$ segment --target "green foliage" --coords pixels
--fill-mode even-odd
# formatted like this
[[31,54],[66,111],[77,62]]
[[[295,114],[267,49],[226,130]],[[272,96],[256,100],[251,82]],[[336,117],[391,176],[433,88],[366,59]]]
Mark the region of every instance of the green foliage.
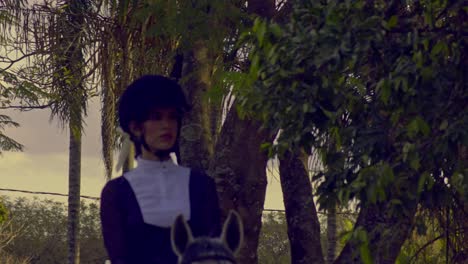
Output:
[[[239,6],[239,1],[226,1],[212,0],[194,1],[146,0],[138,0],[136,1],[118,1],[119,7],[115,4],[110,3],[115,9],[120,20],[128,20],[129,26],[138,26],[145,25],[144,32],[145,38],[172,39],[177,46],[182,50],[191,49],[196,41],[203,40],[208,44],[210,49],[214,49],[219,50],[227,33],[237,29],[240,19],[244,16]],[[133,16],[126,16],[130,9]]]
[[[67,258],[67,209],[64,204],[56,201],[35,199],[31,200],[20,198],[15,200],[5,200],[5,205],[9,211],[13,230],[18,234],[11,243],[4,248],[5,252],[12,256],[31,259],[31,263],[65,263]],[[82,263],[104,263],[107,257],[103,244],[101,230],[98,205],[94,203],[82,203],[81,210],[80,255]]]
[[369,239],[367,233],[363,227],[358,227],[356,228],[355,228],[352,234],[351,240],[356,243],[356,242],[359,243],[359,254],[363,263],[365,264],[369,264],[373,263],[373,262],[369,246]]
[[8,212],[4,205],[2,200],[4,199],[0,199],[0,224],[4,223],[8,218]]
[[284,213],[274,212],[269,212],[264,215],[262,223],[262,227],[260,235],[258,251],[258,255],[259,263],[272,264],[284,264],[291,263],[290,256],[290,249],[288,237],[287,232],[287,227],[285,215]]
[[436,219],[432,218],[431,215],[425,212],[418,214],[415,222],[416,228],[402,247],[402,249],[396,261],[397,264],[412,263],[418,264],[421,263],[445,263],[445,239],[439,235],[444,233],[444,230],[440,226]]
[[[250,67],[242,85],[235,88],[236,95],[245,114],[259,118],[270,131],[282,130],[277,144],[266,145],[271,155],[280,154],[286,149],[319,150],[327,170],[313,179],[320,179],[317,191],[319,204],[324,207],[329,199],[339,199],[340,205],[356,199],[362,207],[375,203],[390,202],[392,206],[387,214],[405,218],[409,209],[420,203],[428,209],[436,205],[452,204],[454,199],[466,203],[468,199],[468,160],[465,153],[468,146],[468,87],[467,72],[468,20],[466,16],[466,1],[417,1],[403,5],[401,1],[301,1],[295,2],[289,23],[281,26],[269,21],[257,20],[250,31],[244,34],[242,43],[250,48]],[[361,260],[372,261],[367,247],[363,246],[360,250]],[[365,246],[364,234],[355,237]]]
[[20,125],[19,124],[15,122],[8,116],[4,115],[0,115],[0,153],[1,155],[3,151],[22,151],[23,149],[23,145],[22,145],[16,141],[9,137],[2,133],[6,126],[7,127],[17,127]]
[[[263,264],[282,264],[291,263],[290,256],[290,246],[287,231],[287,223],[285,213],[281,212],[265,212],[263,217],[258,250],[258,255],[259,259],[258,263]],[[337,231],[339,240],[337,245],[336,252],[340,252],[354,233],[353,228],[356,216],[354,213],[348,211],[348,213],[343,212],[337,215]],[[327,244],[327,232],[326,217],[322,214],[319,215],[320,229],[320,237],[323,253],[326,254]]]
[[[430,192],[434,181],[441,185],[440,190],[450,192],[443,182],[444,177],[451,179],[452,175],[466,175],[454,181],[466,198],[467,182],[459,180],[466,177],[468,160],[460,158],[462,148],[468,146],[468,109],[465,104],[468,100],[466,48],[468,23],[462,10],[464,2],[424,1],[404,7],[395,7],[393,2],[345,1],[297,1],[289,24],[282,27],[271,22],[258,20],[243,39],[251,48],[251,65],[243,86],[235,89],[244,111],[263,120],[265,126],[274,131],[281,128],[282,132],[277,145],[271,145],[271,154],[279,153],[288,148],[302,148],[309,152],[312,147],[321,150],[326,167],[330,168],[318,191],[323,201],[332,193],[337,193],[343,203],[355,198],[364,203],[385,200],[404,194],[406,200],[417,201],[423,193]],[[419,185],[419,193],[405,191],[413,185]],[[331,140],[332,144],[325,144],[327,139]]]
[[[41,103],[50,98],[48,94],[30,82],[19,80],[16,75],[0,69],[0,107],[7,108],[14,104],[20,105],[26,109],[40,105]],[[23,145],[11,138],[5,135],[3,132],[6,127],[17,127],[20,125],[15,122],[8,116],[4,115],[0,115],[0,154],[4,151],[23,151]]]
[[49,100],[53,99],[51,94],[29,81],[24,80],[20,78],[15,74],[0,69],[0,106],[7,107],[13,104],[17,104],[22,106],[26,109],[29,107],[33,107],[38,106]]

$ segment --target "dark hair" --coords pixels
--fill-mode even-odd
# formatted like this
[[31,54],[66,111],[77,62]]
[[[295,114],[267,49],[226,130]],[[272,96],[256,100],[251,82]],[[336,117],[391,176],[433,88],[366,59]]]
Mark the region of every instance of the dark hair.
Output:
[[147,120],[152,109],[156,107],[174,107],[182,114],[190,109],[181,87],[174,81],[166,77],[157,75],[144,75],[129,85],[120,98],[118,111],[119,119],[119,124],[124,131],[130,134],[129,125],[131,121],[142,122]]

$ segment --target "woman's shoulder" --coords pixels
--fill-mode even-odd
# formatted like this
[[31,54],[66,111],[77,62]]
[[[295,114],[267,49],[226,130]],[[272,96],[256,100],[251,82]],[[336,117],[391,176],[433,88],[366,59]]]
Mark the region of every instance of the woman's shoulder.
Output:
[[203,170],[202,169],[190,168],[190,176],[197,179],[203,180],[207,180],[209,181],[214,179],[211,177]]
[[105,184],[101,194],[101,196],[114,195],[123,191],[129,187],[127,180],[122,176],[120,176],[110,180]]
[[204,170],[198,169],[191,169],[190,178],[191,176],[191,182],[197,186],[206,186],[206,185],[210,186],[214,185],[215,182],[213,178],[208,175]]

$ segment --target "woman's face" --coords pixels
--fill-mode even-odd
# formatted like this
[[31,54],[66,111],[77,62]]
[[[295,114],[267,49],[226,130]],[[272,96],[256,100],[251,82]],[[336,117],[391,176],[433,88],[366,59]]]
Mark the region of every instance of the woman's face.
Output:
[[142,123],[133,122],[130,126],[133,134],[138,137],[144,136],[144,139],[151,151],[146,150],[146,148],[142,147],[142,158],[151,159],[157,158],[153,153],[159,150],[167,150],[173,147],[177,139],[178,115],[176,108],[155,108],[150,114],[148,119]]

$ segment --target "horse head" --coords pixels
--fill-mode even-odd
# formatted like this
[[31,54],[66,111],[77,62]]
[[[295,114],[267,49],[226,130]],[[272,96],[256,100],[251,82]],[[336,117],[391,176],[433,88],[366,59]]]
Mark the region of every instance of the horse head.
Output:
[[179,264],[237,264],[235,257],[241,246],[243,238],[243,227],[241,218],[237,213],[231,210],[228,217],[224,223],[222,232],[220,237],[210,238],[212,237],[193,237],[190,227],[181,214],[176,219],[171,229],[171,241],[172,247],[178,258]]

